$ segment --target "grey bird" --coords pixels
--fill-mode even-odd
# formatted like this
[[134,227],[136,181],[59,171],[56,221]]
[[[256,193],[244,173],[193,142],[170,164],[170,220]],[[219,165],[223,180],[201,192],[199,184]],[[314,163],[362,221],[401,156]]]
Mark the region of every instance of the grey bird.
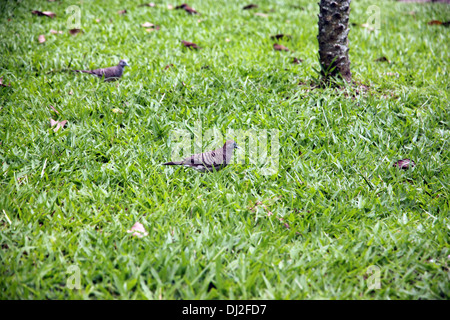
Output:
[[104,77],[104,81],[112,81],[117,80],[122,76],[125,66],[129,66],[129,65],[126,60],[120,60],[117,66],[92,70],[73,70],[76,72],[82,73],[86,73],[97,76],[97,77],[102,78]]
[[227,140],[224,146],[218,149],[203,153],[194,154],[180,161],[168,162],[162,165],[181,165],[193,168],[201,172],[212,171],[218,171],[222,169],[228,165],[231,161],[233,154],[234,149],[239,148],[236,142],[232,140]]

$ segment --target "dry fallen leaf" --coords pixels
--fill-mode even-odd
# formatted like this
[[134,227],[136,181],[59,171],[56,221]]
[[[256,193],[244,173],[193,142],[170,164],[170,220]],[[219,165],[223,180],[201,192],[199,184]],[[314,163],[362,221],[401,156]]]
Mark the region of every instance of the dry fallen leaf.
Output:
[[407,159],[403,159],[398,161],[393,164],[394,167],[398,167],[400,169],[406,170],[415,166],[416,165],[413,160]]
[[428,25],[441,25],[442,23],[442,21],[436,20],[432,20],[428,22]]
[[278,44],[274,44],[273,47],[274,50],[281,51],[291,51],[288,48],[282,45]]
[[141,223],[137,222],[132,226],[133,227],[129,230],[127,230],[127,233],[132,233],[133,236],[138,236],[136,237],[141,238],[148,235],[148,231],[147,233],[144,227]]
[[270,16],[264,13],[255,13],[254,15],[266,18]]
[[367,28],[368,31],[372,31],[376,30],[372,27],[370,27],[370,25],[366,23],[360,25],[362,26],[360,27]]
[[71,35],[76,35],[81,32],[81,33],[84,32],[82,29],[70,29],[69,32]]
[[9,85],[3,84],[3,77],[0,77],[0,87],[11,87],[11,86],[10,82]]
[[120,15],[126,14],[127,12],[127,10],[125,9],[123,10],[119,10],[117,13]]
[[39,35],[38,39],[39,43],[44,43],[46,40],[44,35]]
[[187,48],[192,49],[201,49],[201,47],[200,47],[196,44],[195,43],[182,40],[183,41],[181,41],[183,45]]
[[52,127],[56,125],[56,128],[52,131],[57,132],[60,128],[64,128],[66,126],[67,120],[66,120],[59,122],[52,119],[50,119],[50,126]]
[[155,7],[156,6],[155,3],[145,3],[138,6],[141,7],[145,7],[143,6],[151,7]]
[[198,12],[194,9],[189,6],[185,3],[184,3],[180,5],[175,7],[175,9],[183,9],[188,13],[192,15],[193,14],[198,14]]
[[125,112],[119,108],[113,108],[112,111],[114,113],[122,114]]
[[149,28],[154,27],[155,25],[149,22],[144,22],[146,23],[141,24],[142,27]]
[[259,6],[255,4],[250,4],[245,6],[244,5],[243,10],[248,10],[253,8],[257,8]]
[[284,38],[291,39],[292,37],[291,35],[279,34],[275,35],[274,35],[269,38],[278,40]]
[[443,22],[438,20],[432,20],[428,22],[428,25],[442,25],[448,27],[450,25],[450,21]]
[[58,114],[60,113],[54,108],[54,107],[50,105],[50,108],[55,112]]
[[32,14],[40,16],[46,16],[52,18],[56,17],[56,14],[52,12],[48,11],[46,11],[42,12],[37,10],[34,10],[30,12],[32,13]]
[[173,64],[169,64],[165,66],[164,69],[165,70],[166,70],[174,66]]
[[385,56],[381,56],[383,57],[380,57],[374,60],[376,62],[386,62],[391,63],[390,59],[389,61]]
[[159,25],[155,25],[151,23],[147,22],[143,23],[145,24],[141,24],[141,26],[147,28],[146,31],[148,32],[152,32],[156,30],[156,31],[161,29]]
[[301,59],[297,59],[299,58],[294,57],[292,61],[293,64],[300,64],[300,63],[304,61]]

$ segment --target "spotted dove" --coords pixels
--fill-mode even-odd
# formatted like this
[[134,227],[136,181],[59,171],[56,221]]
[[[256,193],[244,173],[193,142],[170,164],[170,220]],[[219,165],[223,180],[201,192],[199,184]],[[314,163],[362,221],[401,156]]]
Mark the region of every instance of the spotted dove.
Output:
[[164,165],[181,165],[193,168],[201,172],[212,171],[217,171],[222,169],[228,165],[231,161],[234,149],[238,148],[237,143],[232,140],[227,140],[224,146],[218,149],[203,153],[194,154],[180,161],[177,161],[164,163]]
[[124,69],[125,66],[129,66],[126,60],[120,60],[118,65],[116,66],[111,67],[92,70],[74,70],[75,72],[86,73],[94,75],[100,78],[104,78],[105,81],[113,81],[118,79],[122,76]]

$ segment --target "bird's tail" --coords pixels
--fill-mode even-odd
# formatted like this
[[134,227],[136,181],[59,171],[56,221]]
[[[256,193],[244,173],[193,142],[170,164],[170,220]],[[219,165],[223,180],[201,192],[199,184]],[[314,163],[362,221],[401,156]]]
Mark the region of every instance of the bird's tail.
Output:
[[163,165],[181,165],[182,163],[182,161],[173,161],[175,162],[171,162],[163,163]]
[[75,72],[82,73],[86,73],[91,74],[93,73],[89,70],[72,70]]

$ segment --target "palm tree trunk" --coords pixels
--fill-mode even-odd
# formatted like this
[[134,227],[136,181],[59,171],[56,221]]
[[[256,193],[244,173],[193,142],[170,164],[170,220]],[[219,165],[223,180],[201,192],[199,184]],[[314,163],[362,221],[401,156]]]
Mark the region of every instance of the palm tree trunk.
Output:
[[[319,31],[318,36],[320,62],[324,71],[325,81],[339,73],[347,82],[351,82],[352,77],[350,69],[350,63],[348,55],[348,36],[349,30],[348,26],[351,0],[321,0],[319,4],[320,10],[318,26]],[[333,67],[334,69],[330,72]]]

